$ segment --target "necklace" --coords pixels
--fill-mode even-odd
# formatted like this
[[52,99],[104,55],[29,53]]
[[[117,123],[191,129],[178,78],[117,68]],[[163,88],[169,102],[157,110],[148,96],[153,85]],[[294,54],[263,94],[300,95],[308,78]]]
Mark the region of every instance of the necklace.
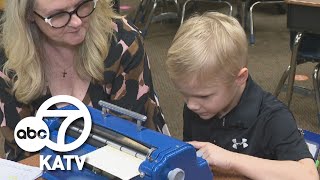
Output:
[[[73,68],[73,63],[72,65],[66,68],[63,68],[63,72],[59,72],[61,73],[63,78],[65,78],[67,74],[68,76],[70,68]],[[71,72],[71,74],[72,74],[72,73]]]
[[52,48],[51,46],[46,48],[49,48],[47,49],[48,51],[46,55],[47,56],[47,60],[46,62],[48,69],[46,69],[50,71],[54,74],[51,74],[61,78],[65,78],[73,74],[73,69],[70,71],[71,68],[74,68],[74,53],[73,51],[65,50],[57,50],[56,48]]
[[62,71],[63,77],[64,78],[65,78],[67,74],[66,70],[64,69],[63,73]]
[[49,74],[51,75],[49,76],[54,76],[62,78],[66,78],[68,76],[73,74],[74,73],[70,72],[70,69],[73,68],[73,63],[72,65],[68,65],[70,66],[65,68],[64,67],[57,65],[56,66],[54,69],[53,66],[49,67],[51,66],[46,67],[48,68],[47,71],[48,72],[50,72]]

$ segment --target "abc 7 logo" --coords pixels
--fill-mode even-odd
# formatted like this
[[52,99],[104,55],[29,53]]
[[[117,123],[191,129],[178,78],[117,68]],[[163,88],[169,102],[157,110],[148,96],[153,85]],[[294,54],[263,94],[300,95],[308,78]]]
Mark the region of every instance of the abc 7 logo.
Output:
[[[55,96],[49,99],[42,104],[38,110],[35,117],[27,117],[21,120],[17,125],[14,131],[14,137],[17,144],[20,148],[26,151],[31,152],[39,151],[45,146],[55,151],[61,152],[65,152],[73,150],[77,148],[83,144],[87,139],[90,133],[92,124],[91,117],[89,112],[86,106],[79,100],[71,96],[63,95],[58,95],[60,96]],[[69,144],[65,144],[65,134],[68,127],[72,122],[81,117],[83,117],[84,121],[84,127],[83,131],[78,139]],[[50,135],[49,128],[43,120],[44,117],[48,118],[51,117],[67,117],[60,126],[57,137],[57,141],[56,143],[50,140]],[[73,105],[79,109],[77,110],[48,110],[52,105],[65,102]]]

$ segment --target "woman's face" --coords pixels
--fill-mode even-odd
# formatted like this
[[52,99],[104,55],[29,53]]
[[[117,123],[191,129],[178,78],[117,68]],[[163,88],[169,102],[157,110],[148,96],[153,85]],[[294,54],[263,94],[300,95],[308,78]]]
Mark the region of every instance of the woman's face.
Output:
[[[53,43],[58,45],[67,46],[75,46],[79,44],[84,41],[87,32],[89,27],[89,16],[82,18],[78,17],[87,14],[93,9],[94,1],[90,1],[85,4],[86,0],[35,0],[34,14],[33,19],[43,33],[43,34],[47,36],[49,43]],[[51,17],[51,25],[58,27],[62,28],[55,28],[53,27],[43,19],[39,16],[50,19]],[[60,13],[63,12],[71,12],[76,9],[78,10],[72,14],[70,19],[68,23],[68,20],[70,16],[66,13]],[[63,26],[66,22],[67,24]]]

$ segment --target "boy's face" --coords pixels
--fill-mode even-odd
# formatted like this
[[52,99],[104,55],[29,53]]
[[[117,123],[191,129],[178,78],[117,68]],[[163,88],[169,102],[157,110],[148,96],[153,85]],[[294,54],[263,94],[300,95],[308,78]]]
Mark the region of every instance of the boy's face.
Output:
[[217,115],[219,117],[223,116],[235,107],[239,101],[243,91],[245,87],[245,82],[243,79],[240,83],[236,80],[230,84],[226,84],[222,82],[199,83],[194,80],[189,82],[181,81],[174,81],[175,85],[180,92],[183,96],[188,108],[200,116],[202,119],[207,120]]

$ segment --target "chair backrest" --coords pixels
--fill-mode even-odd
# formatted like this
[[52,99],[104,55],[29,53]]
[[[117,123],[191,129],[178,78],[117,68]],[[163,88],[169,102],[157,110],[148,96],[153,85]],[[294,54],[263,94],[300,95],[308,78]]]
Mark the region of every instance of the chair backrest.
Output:
[[120,13],[120,0],[112,0],[114,12],[115,11],[118,13]]
[[[298,50],[298,55],[297,64],[300,64],[306,62],[311,62],[309,61],[316,62],[320,62],[320,34],[318,34],[304,33],[304,34],[301,40],[299,49]],[[291,31],[290,34],[290,47],[292,50],[292,48],[297,32],[293,31]]]

